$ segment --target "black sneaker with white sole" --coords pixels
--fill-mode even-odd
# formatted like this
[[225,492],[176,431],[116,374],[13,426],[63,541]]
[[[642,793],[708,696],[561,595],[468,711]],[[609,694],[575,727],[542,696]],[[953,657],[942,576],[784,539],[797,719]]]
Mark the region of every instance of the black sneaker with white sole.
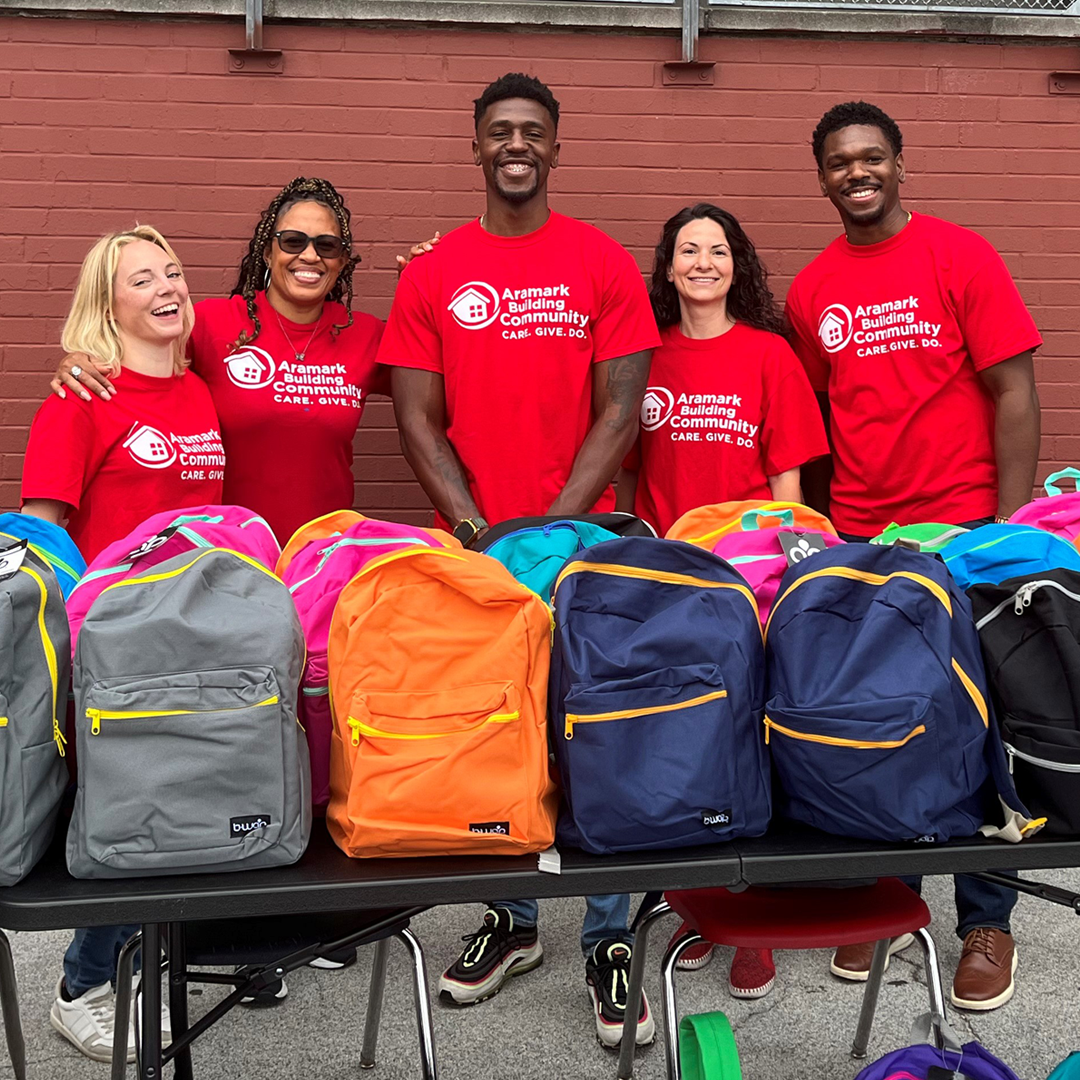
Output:
[[[240,1004],[250,1008],[266,1008],[273,1007],[281,1003],[288,996],[288,989],[283,979],[279,979],[266,986],[246,996],[241,997]],[[256,965],[247,965],[235,968],[235,974],[239,976],[247,975],[256,970]]]
[[[632,945],[619,939],[605,939],[598,943],[586,958],[586,980],[593,1008],[598,1040],[604,1046],[611,1049],[618,1048],[622,1038],[632,952]],[[655,1036],[655,1023],[643,988],[635,1043],[642,1045],[651,1043]]]
[[462,1006],[475,1004],[495,995],[509,978],[531,971],[542,963],[543,953],[536,926],[516,926],[512,913],[502,906],[487,909],[481,929],[462,938],[468,943],[458,958],[441,976],[439,984],[440,1000],[445,1003]]
[[353,966],[357,961],[357,950],[354,946],[329,952],[314,958],[308,963],[308,967],[324,970],[341,970]]

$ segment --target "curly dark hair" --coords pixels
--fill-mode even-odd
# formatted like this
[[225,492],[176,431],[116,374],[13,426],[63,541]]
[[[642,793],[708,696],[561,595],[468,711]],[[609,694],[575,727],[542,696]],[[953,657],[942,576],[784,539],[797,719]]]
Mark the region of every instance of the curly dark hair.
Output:
[[681,315],[680,300],[676,287],[666,276],[673,261],[677,237],[682,228],[694,220],[710,219],[723,228],[729,244],[734,264],[733,280],[727,296],[727,311],[731,318],[759,329],[775,333],[782,332],[782,323],[773,294],[767,284],[768,273],[757,254],[754,246],[735,217],[727,211],[710,203],[701,203],[682,209],[665,223],[660,240],[655,249],[655,261],[649,293],[655,319],[660,328],[678,324]]
[[330,301],[343,301],[348,314],[346,323],[331,325],[331,335],[335,338],[344,329],[352,326],[353,270],[360,257],[351,253],[352,241],[349,211],[342,197],[328,180],[317,178],[297,177],[278,192],[261,215],[239,269],[238,280],[229,296],[243,296],[254,333],[242,332],[232,347],[239,348],[254,341],[262,331],[255,303],[256,293],[262,289],[266,271],[264,255],[272,240],[276,225],[286,210],[299,203],[316,202],[328,208],[337,220],[346,254],[345,262],[326,298]]
[[855,125],[876,127],[880,129],[891,146],[894,156],[900,155],[903,148],[903,141],[900,129],[894,120],[878,107],[863,101],[839,103],[828,110],[819,122],[812,135],[812,151],[817,164],[821,168],[824,143],[828,135],[843,128]]
[[488,108],[497,102],[510,99],[524,99],[536,101],[550,113],[557,133],[559,118],[559,104],[548,87],[534,77],[521,73],[507,73],[490,84],[474,102],[474,126],[478,128],[481,119]]

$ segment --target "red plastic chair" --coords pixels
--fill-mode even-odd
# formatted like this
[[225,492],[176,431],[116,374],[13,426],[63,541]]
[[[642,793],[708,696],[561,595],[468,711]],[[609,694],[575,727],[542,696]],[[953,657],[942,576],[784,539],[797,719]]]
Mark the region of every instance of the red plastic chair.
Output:
[[[668,913],[678,913],[693,929],[671,943],[662,962],[664,1022],[668,1080],[680,1080],[678,1029],[679,1025],[674,980],[676,961],[684,951],[703,940],[723,945],[762,949],[820,949],[877,941],[851,1056],[865,1058],[891,938],[911,932],[924,949],[932,1025],[945,1018],[945,1006],[935,944],[927,928],[932,918],[922,898],[896,878],[884,878],[872,885],[852,888],[778,888],[750,887],[738,893],[723,889],[702,889],[667,892],[662,900],[640,913],[636,922],[626,1016],[638,1016],[648,933],[651,924]],[[632,1023],[624,1026],[618,1076],[623,1080],[631,1078],[636,1032]]]

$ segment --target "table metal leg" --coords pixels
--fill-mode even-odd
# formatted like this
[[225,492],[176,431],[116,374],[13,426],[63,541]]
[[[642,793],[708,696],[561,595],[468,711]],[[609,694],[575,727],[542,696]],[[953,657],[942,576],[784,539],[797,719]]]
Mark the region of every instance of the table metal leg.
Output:
[[160,1080],[163,1067],[161,1041],[161,975],[159,959],[161,950],[162,924],[146,923],[142,928],[143,952],[142,976],[140,984],[141,998],[141,1046],[139,1080]]
[[[189,1024],[188,1007],[188,979],[187,975],[185,927],[183,923],[174,923],[169,926],[168,961],[168,991],[172,1033],[174,1041],[188,1031]],[[178,1051],[174,1057],[174,1080],[193,1080],[193,1069],[190,1045]]]
[[914,932],[923,949],[926,974],[930,1001],[932,1033],[936,1047],[941,1048],[944,1044],[944,1038],[938,1023],[947,1022],[946,1008],[935,942],[926,927]]
[[25,1044],[21,1024],[18,1000],[16,975],[9,941],[6,935],[0,929],[0,1006],[2,1010],[6,1040],[9,1054],[16,1080],[26,1080],[26,1067]]
[[376,943],[371,975],[360,1062],[360,1068],[365,1069],[373,1068],[376,1063],[375,1056],[384,995],[390,938],[386,937]]
[[635,920],[634,927],[635,938],[633,943],[622,1039],[620,1045],[618,1071],[618,1080],[631,1080],[633,1073],[633,1061],[636,1044],[637,1022],[639,1018],[647,953],[647,943],[649,931],[654,922],[673,911],[662,897],[647,910],[643,906]]
[[118,957],[114,1026],[114,1040],[111,1073],[111,1080],[125,1080],[127,1061],[127,1047],[135,954],[141,949],[142,933],[137,931],[123,946]]
[[426,968],[423,951],[418,938],[406,927],[394,935],[404,943],[412,956],[414,969],[414,992],[421,1056],[421,1073],[423,1080],[436,1080],[437,1076],[436,1056]]
[[891,938],[876,941],[863,999],[856,1034],[852,1045],[851,1056],[855,1059],[865,1058],[871,1034],[880,989],[886,967]]
[[688,931],[669,947],[662,963],[663,1009],[666,1043],[666,1057],[668,1080],[681,1080],[681,1066],[679,1048],[679,1019],[674,979],[678,959],[688,949],[705,940],[697,931]]

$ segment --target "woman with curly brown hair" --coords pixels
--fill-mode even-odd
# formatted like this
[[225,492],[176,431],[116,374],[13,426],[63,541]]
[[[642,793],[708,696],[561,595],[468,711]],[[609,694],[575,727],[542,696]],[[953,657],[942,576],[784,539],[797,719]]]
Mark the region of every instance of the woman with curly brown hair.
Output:
[[[353,506],[352,442],[369,393],[389,391],[385,376],[374,360],[384,324],[373,316],[352,311],[354,256],[349,211],[341,195],[327,180],[300,177],[283,187],[262,213],[240,265],[237,283],[228,298],[208,298],[195,305],[195,326],[187,345],[192,367],[207,383],[219,416],[227,461],[223,501],[251,508],[267,520],[283,545],[297,527],[322,514]],[[86,399],[92,391],[106,400],[124,388],[81,355],[65,357],[52,388],[63,397],[64,384]],[[410,254],[420,254],[427,245],[417,245]]]
[[640,442],[619,476],[618,506],[648,520],[662,535],[683,512],[710,503],[750,499],[801,501],[800,466],[829,451],[817,404],[801,365],[780,333],[781,325],[764,268],[753,245],[732,214],[704,202],[684,209],[667,221],[656,249],[650,296],[663,343],[653,354],[649,381],[642,407]]

